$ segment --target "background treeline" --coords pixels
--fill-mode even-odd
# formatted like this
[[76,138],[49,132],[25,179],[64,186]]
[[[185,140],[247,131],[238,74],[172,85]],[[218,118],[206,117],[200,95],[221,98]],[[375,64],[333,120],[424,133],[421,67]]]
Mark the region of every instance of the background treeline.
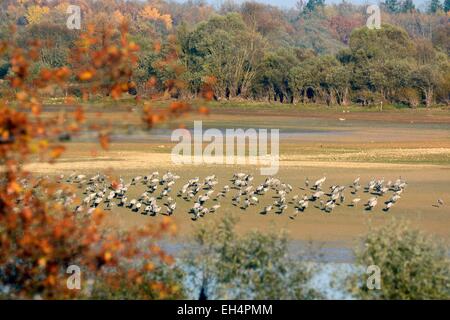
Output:
[[[131,37],[140,46],[139,63],[132,79],[140,95],[150,95],[157,91],[166,91],[168,97],[194,98],[201,93],[205,83],[212,87],[215,99],[238,99],[292,103],[320,103],[345,105],[349,103],[368,105],[382,102],[399,104],[415,107],[421,105],[430,106],[435,103],[448,104],[450,88],[450,42],[449,1],[432,0],[421,13],[410,0],[387,0],[382,5],[382,29],[370,31],[365,25],[367,18],[366,7],[343,2],[335,5],[326,5],[323,0],[300,1],[295,8],[283,10],[273,6],[253,2],[235,3],[230,1],[224,2],[220,8],[215,8],[203,1],[189,1],[182,3],[167,1],[81,0],[69,2],[82,6],[82,29],[91,24],[96,25],[96,30],[113,30],[124,21],[128,21]],[[33,70],[37,75],[42,69],[66,66],[75,69],[70,63],[70,51],[82,31],[70,30],[66,27],[68,1],[62,0],[4,0],[0,5],[0,39],[4,40],[14,36],[19,44],[25,46],[31,40],[40,40],[45,44],[41,50],[41,58],[33,64]],[[5,78],[10,70],[9,61],[0,61],[0,78]],[[77,84],[74,78],[74,87],[69,89],[76,90]],[[13,34],[10,25],[17,27]]]

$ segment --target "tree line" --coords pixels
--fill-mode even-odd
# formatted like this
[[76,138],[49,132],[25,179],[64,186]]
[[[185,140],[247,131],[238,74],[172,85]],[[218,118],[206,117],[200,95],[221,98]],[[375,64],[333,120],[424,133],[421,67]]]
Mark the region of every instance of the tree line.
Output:
[[[250,100],[286,103],[318,103],[330,105],[394,103],[414,107],[421,105],[448,104],[450,88],[449,38],[448,1],[433,0],[425,12],[419,12],[411,1],[387,0],[382,4],[382,29],[370,29],[366,27],[366,7],[344,2],[326,6],[323,1],[313,0],[298,4],[296,8],[284,9],[254,2],[235,3],[228,0],[219,8],[215,8],[202,1],[189,1],[184,3],[156,0],[146,1],[81,1],[83,29],[91,23],[108,29],[112,24],[128,23],[131,39],[140,47],[139,62],[130,79],[136,86],[135,94],[149,95],[175,87],[168,95],[174,98],[194,98],[199,95],[206,84],[210,86],[216,100]],[[69,52],[78,39],[79,31],[67,29],[65,24],[67,3],[63,0],[47,1],[17,1],[9,0],[2,3],[0,39],[11,36],[9,25],[15,25],[17,42],[25,47],[31,38],[48,44],[41,49],[41,58],[33,64],[32,70],[37,74],[43,69],[70,65]],[[6,78],[11,71],[8,61],[0,61],[0,78]],[[77,78],[73,80],[75,91]]]

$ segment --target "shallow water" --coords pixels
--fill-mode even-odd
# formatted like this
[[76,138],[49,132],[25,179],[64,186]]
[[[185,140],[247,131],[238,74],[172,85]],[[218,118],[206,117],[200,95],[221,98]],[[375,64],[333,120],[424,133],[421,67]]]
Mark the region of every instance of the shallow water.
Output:
[[[110,135],[111,142],[153,142],[158,141],[167,143],[171,141],[171,137],[173,130],[160,128],[158,129],[153,129],[149,131],[138,130],[128,133],[114,133]],[[302,129],[284,129],[279,131],[279,136],[280,140],[297,139],[303,139],[308,140],[321,137],[334,136],[352,136],[354,133],[350,131],[326,130]],[[93,142],[98,140],[98,134],[93,131],[85,131],[72,138],[72,141],[79,142]],[[244,134],[236,132],[236,137],[241,138],[245,138],[245,132]],[[217,128],[225,137],[226,128]],[[192,138],[193,140],[193,130],[189,130]],[[270,128],[267,133],[270,140]]]

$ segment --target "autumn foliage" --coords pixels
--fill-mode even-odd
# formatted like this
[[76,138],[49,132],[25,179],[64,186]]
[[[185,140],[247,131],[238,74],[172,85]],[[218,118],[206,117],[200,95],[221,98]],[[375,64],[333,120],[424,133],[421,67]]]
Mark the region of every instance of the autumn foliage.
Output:
[[[87,125],[83,107],[69,89],[77,88],[83,100],[99,93],[117,100],[132,91],[135,85],[131,79],[140,47],[129,39],[127,24],[123,23],[117,29],[89,25],[80,32],[76,46],[70,50],[70,65],[53,68],[45,68],[34,74],[31,69],[33,62],[39,58],[42,46],[38,41],[29,41],[26,46],[17,46],[12,28],[12,38],[0,43],[0,57],[10,61],[11,71],[0,94],[0,297],[13,298],[135,298],[154,299],[182,297],[183,293],[175,278],[176,272],[167,273],[172,267],[174,259],[158,246],[157,239],[175,234],[176,228],[169,218],[132,230],[123,231],[107,229],[104,224],[105,213],[100,210],[74,212],[73,208],[79,201],[74,190],[61,179],[37,177],[25,170],[25,166],[32,158],[50,162],[55,161],[65,152],[65,146],[57,140],[61,133],[77,134],[81,129],[97,130],[101,147],[108,149],[110,128]],[[151,99],[143,104],[143,118],[150,126],[190,110],[190,106],[183,102],[173,102],[166,111],[152,112]],[[43,117],[43,98],[50,96],[56,92],[65,92],[65,103],[74,108],[60,116]],[[68,266],[74,264],[82,268],[82,290],[69,290],[66,285]],[[30,22],[36,21],[45,11],[39,12],[29,7]],[[146,17],[160,19],[169,27],[170,19],[149,12]]]

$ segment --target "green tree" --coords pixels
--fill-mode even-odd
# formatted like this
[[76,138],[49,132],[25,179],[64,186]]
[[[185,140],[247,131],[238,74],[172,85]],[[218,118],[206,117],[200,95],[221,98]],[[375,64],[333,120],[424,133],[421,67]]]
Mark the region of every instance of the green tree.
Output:
[[10,63],[9,62],[2,59],[0,59],[0,79],[4,79],[8,73],[8,72],[11,67]]
[[429,12],[432,13],[437,13],[439,11],[443,10],[443,7],[440,1],[441,0],[431,0],[430,3],[429,8]]
[[[361,272],[349,279],[350,289],[356,298],[369,299],[450,299],[450,263],[445,246],[419,231],[409,229],[407,224],[395,221],[379,229],[371,230],[363,240],[363,247],[355,252],[357,263],[362,267]],[[381,273],[381,290],[368,290],[366,283],[368,276],[365,272],[367,267],[373,265],[379,266]]]
[[438,26],[433,29],[432,37],[432,41],[433,45],[434,46],[438,49],[442,50],[444,52],[450,57],[450,35],[449,28],[447,24],[443,24]]
[[318,10],[318,9],[322,9],[325,5],[325,0],[309,0],[306,5],[305,7],[305,11],[308,12],[314,12]]
[[331,98],[336,101],[340,105],[347,105],[348,103],[350,88],[351,70],[346,66],[339,64],[335,64],[330,70],[329,78],[328,79],[330,91]]
[[399,11],[403,13],[406,13],[411,12],[415,10],[415,5],[413,1],[411,0],[406,0],[401,3],[400,9]]
[[400,12],[401,4],[398,0],[386,0],[384,4],[385,7],[387,12],[392,13],[398,13]]
[[250,87],[262,58],[262,54],[265,47],[266,43],[260,34],[253,30],[250,30],[244,22],[239,14],[234,13],[223,16],[215,16],[206,22],[199,24],[195,30],[189,33],[182,42],[182,59],[186,67],[189,71],[192,77],[189,81],[191,83],[199,83],[203,77],[212,76],[216,79],[214,86],[215,95],[220,98],[232,98],[238,96],[246,97],[249,93]]
[[443,84],[444,80],[442,72],[437,65],[431,64],[420,66],[412,72],[411,77],[413,86],[421,90],[423,94],[425,102],[426,107],[430,107],[433,102],[435,97],[434,95],[436,90],[439,86]]
[[[326,55],[311,58],[304,61],[296,67],[291,70],[290,77],[291,85],[295,95],[299,95],[302,102],[305,102],[310,99],[314,102],[322,101],[329,105],[336,101],[336,93],[339,97],[338,102],[343,102],[344,97],[347,98],[345,93],[348,82],[348,73],[342,69],[338,60],[333,55]],[[342,75],[338,73],[342,71]]]
[[[339,58],[349,61],[347,66],[352,68],[352,76],[351,81],[353,90],[365,92],[363,101],[375,99],[386,99],[390,91],[395,90],[394,81],[390,79],[390,75],[394,74],[397,62],[404,60],[414,60],[414,45],[407,33],[402,29],[389,25],[384,25],[380,30],[371,30],[367,28],[362,28],[356,29],[352,32],[350,40],[350,53]],[[368,91],[372,91],[375,95],[367,95]]]
[[311,299],[319,297],[318,293],[307,285],[312,276],[311,271],[299,260],[289,257],[288,252],[288,239],[286,235],[272,232],[264,233],[254,231],[240,236],[235,229],[236,219],[228,215],[217,222],[199,227],[195,232],[194,236],[195,242],[194,249],[187,251],[185,261],[188,271],[188,281],[196,286],[204,297],[211,299]]
[[413,44],[409,36],[406,31],[398,27],[391,25],[383,25],[381,29],[369,29],[365,27],[355,29],[352,33],[350,39],[349,46],[355,59],[361,61],[366,60],[378,61],[382,62],[388,59],[399,58],[404,58],[413,55]]
[[450,10],[450,0],[445,0],[444,3],[444,10],[445,12],[449,12]]
[[[109,300],[144,300],[155,299],[178,300],[187,298],[186,289],[183,284],[184,277],[184,273],[181,268],[177,265],[168,266],[161,263],[151,264],[151,272],[143,273],[138,281],[132,285],[125,279],[119,282],[113,287],[101,277],[96,277],[88,291],[86,298],[92,299]],[[167,286],[171,286],[176,289],[175,293],[161,297],[155,289],[155,283],[163,284]],[[132,270],[136,268],[136,263],[145,263],[145,261],[134,261],[135,265],[130,264],[128,269]],[[92,275],[86,275],[89,277]]]
[[273,100],[283,102],[285,101],[292,102],[293,98],[292,89],[289,82],[289,71],[297,65],[299,61],[293,49],[282,48],[272,53],[268,53],[263,60],[257,76],[256,83],[254,88],[257,94],[267,97],[269,101]]

